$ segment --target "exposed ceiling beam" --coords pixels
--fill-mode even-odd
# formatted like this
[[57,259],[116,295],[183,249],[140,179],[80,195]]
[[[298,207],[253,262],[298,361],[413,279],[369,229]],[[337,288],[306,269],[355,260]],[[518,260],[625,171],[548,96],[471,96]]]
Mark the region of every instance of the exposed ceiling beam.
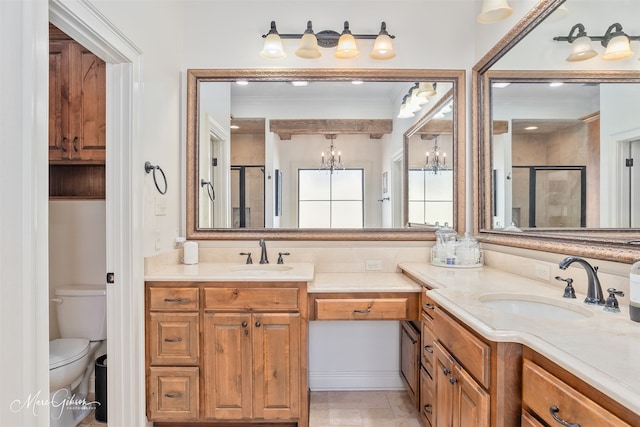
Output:
[[351,134],[368,134],[371,139],[380,139],[385,134],[389,134],[393,131],[392,124],[392,120],[386,119],[323,119],[277,120],[270,120],[270,131],[278,134],[281,140],[290,140],[292,135],[299,135],[322,134],[328,135]]

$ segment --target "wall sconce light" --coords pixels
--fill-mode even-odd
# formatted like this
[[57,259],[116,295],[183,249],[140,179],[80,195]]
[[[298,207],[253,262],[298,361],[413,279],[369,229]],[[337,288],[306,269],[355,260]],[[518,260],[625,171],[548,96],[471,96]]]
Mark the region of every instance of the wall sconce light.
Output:
[[582,24],[578,23],[572,27],[568,36],[557,36],[552,39],[556,41],[566,41],[573,45],[570,55],[565,59],[570,62],[576,62],[591,59],[599,54],[593,49],[591,41],[600,41],[602,46],[606,48],[605,52],[602,57],[602,60],[611,61],[625,59],[634,55],[630,48],[630,40],[640,40],[640,36],[630,36],[623,32],[621,24],[617,23],[611,24],[603,36],[591,36],[587,35],[585,28]]
[[513,10],[508,4],[507,0],[484,0],[481,12],[478,16],[477,19],[478,22],[484,24],[489,24],[498,22],[507,18],[513,14]]
[[392,46],[392,40],[396,37],[387,33],[385,21],[381,23],[381,28],[379,34],[352,34],[349,28],[349,22],[345,21],[342,33],[326,29],[315,34],[312,28],[312,22],[308,20],[306,31],[302,34],[279,34],[276,28],[275,21],[271,21],[270,31],[262,36],[265,40],[263,49],[259,54],[266,58],[282,58],[286,57],[282,44],[282,39],[300,39],[300,44],[295,53],[298,57],[309,59],[321,57],[320,47],[329,48],[337,47],[334,56],[340,59],[347,59],[354,58],[360,55],[355,39],[366,39],[375,40],[373,48],[369,55],[372,59],[383,60],[390,59],[396,56]]
[[423,105],[429,102],[429,98],[437,94],[437,83],[425,82],[416,82],[409,90],[402,100],[399,113],[397,117],[400,118],[409,118],[414,117],[415,113],[421,109]]

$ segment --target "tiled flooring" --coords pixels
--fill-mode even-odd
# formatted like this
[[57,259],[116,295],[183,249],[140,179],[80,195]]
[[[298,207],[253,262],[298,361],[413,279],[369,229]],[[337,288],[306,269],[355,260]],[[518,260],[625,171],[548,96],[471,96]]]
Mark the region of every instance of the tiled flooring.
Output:
[[406,391],[329,391],[327,392],[311,392],[310,417],[310,427],[349,427],[353,426],[370,427],[421,427],[418,411],[413,407]]
[[[406,392],[402,391],[330,391],[322,392],[317,391],[311,392],[310,415],[310,427],[421,427],[418,411],[414,408]],[[107,424],[96,421],[93,412],[79,425],[83,427],[106,427]]]

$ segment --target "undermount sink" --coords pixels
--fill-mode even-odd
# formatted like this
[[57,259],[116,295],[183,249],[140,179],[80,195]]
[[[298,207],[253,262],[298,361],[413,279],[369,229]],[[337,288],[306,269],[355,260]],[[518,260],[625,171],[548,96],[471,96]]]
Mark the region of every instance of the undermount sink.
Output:
[[592,316],[592,312],[585,308],[565,301],[531,295],[507,294],[492,294],[480,296],[480,301],[486,306],[509,314],[540,319],[565,320],[573,320],[584,319]]
[[293,269],[293,267],[287,265],[279,264],[243,264],[245,265],[234,266],[230,268],[231,271],[241,273],[258,273],[262,274],[267,273],[272,273],[289,271]]

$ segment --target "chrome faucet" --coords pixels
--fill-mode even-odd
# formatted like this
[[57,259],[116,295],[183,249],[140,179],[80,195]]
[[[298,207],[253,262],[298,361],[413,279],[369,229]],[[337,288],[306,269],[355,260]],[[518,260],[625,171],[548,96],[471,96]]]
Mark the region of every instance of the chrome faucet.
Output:
[[598,267],[593,267],[585,260],[579,257],[570,256],[563,259],[559,264],[559,269],[566,270],[572,263],[576,262],[582,265],[587,273],[588,281],[587,297],[586,297],[584,302],[590,304],[597,304],[601,305],[605,304],[605,301],[597,273]]
[[261,248],[261,257],[259,263],[262,264],[268,264],[269,262],[267,257],[267,253],[266,244],[264,239],[260,239],[259,241],[259,245]]

